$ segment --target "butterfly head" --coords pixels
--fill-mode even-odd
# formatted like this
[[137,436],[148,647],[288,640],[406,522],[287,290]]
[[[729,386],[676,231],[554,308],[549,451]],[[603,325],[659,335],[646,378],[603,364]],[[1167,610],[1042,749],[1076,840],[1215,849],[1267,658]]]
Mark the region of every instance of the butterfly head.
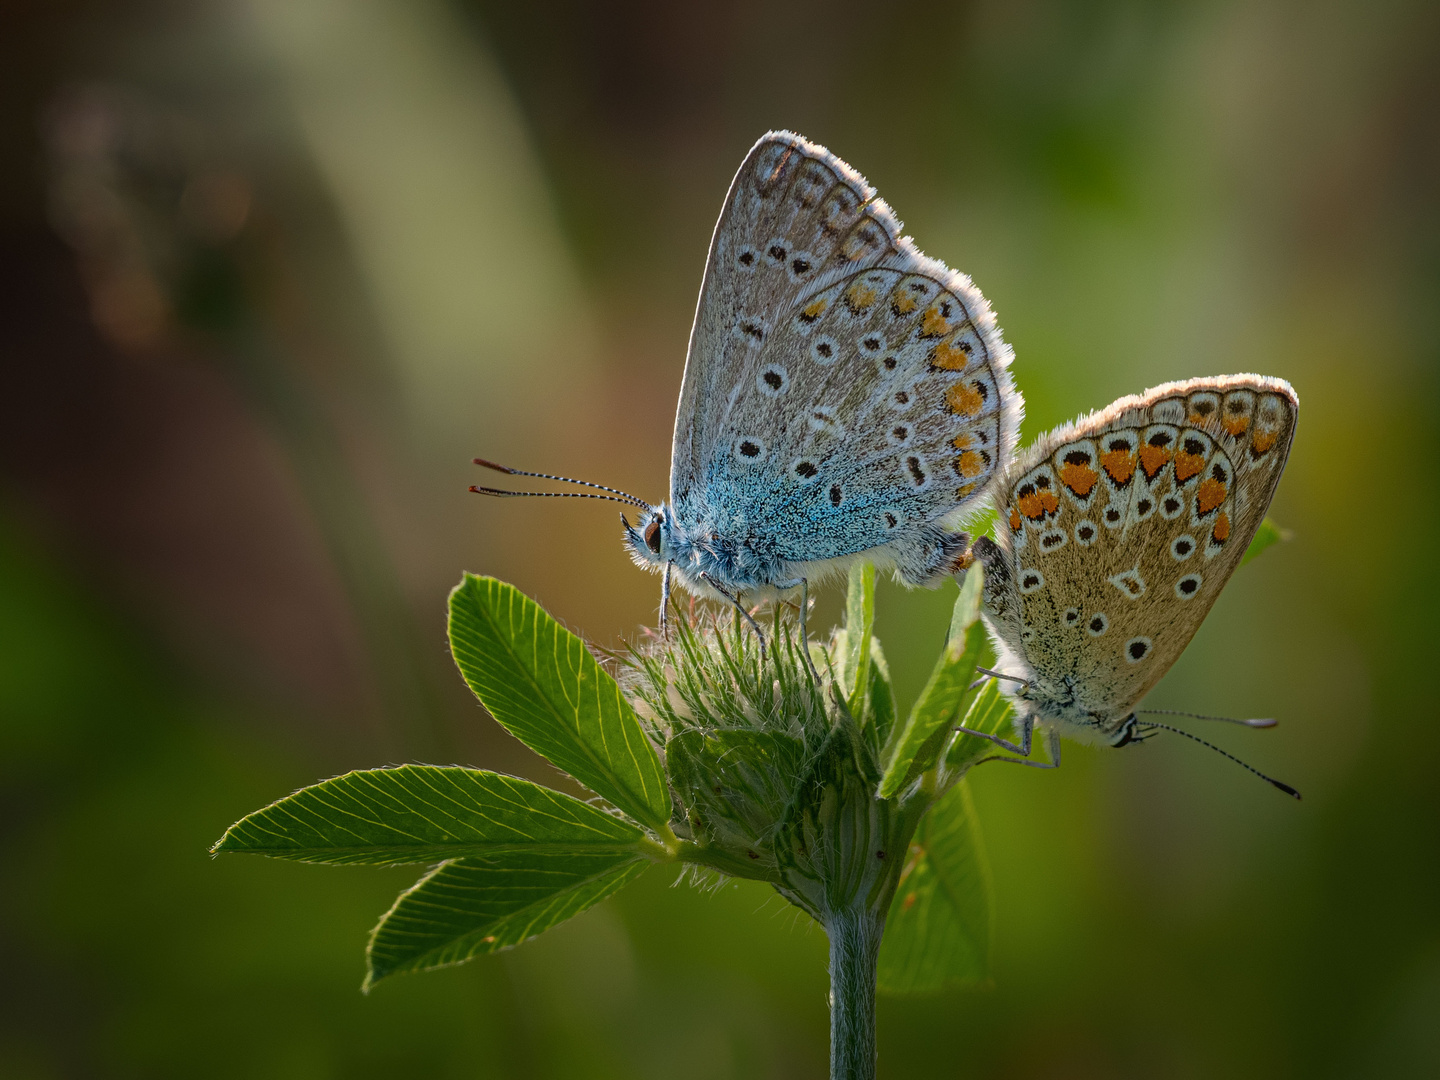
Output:
[[1140,731],[1136,714],[1132,713],[1120,723],[1111,736],[1110,745],[1116,748],[1143,741],[1145,737]]
[[632,525],[622,511],[621,517],[625,543],[634,561],[643,568],[658,570],[675,559],[676,538],[672,530],[672,520],[667,506],[662,504],[651,508],[639,517],[636,523]]

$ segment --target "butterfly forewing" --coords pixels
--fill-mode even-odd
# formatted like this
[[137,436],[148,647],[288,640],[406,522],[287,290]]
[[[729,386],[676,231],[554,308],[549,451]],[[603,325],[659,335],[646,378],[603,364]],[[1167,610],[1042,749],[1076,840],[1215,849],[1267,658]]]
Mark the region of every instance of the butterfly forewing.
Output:
[[1297,403],[1288,383],[1257,376],[1233,376],[1168,385],[1118,402],[1102,412],[1046,435],[1009,473],[998,490],[1000,544],[1011,578],[997,598],[997,630],[1035,671],[1042,693],[1070,687],[1080,707],[1117,721],[1127,715],[1185,648],[1243,555],[1266,512],[1293,440]]
[[780,312],[791,309],[799,297],[809,294],[828,271],[832,257],[843,250],[852,269],[874,264],[899,241],[899,224],[861,176],[838,159],[798,137],[773,132],[761,139],[746,157],[734,179],[713,236],[678,406],[672,461],[672,496],[679,497],[703,475],[706,455],[714,447],[729,398],[743,372],[752,372]]
[[672,494],[680,501],[693,486],[718,497],[742,491],[746,527],[776,536],[777,550],[789,561],[819,560],[876,547],[972,504],[1011,452],[1020,408],[1006,369],[1011,356],[982,297],[967,278],[922,255],[899,232],[899,222],[857,173],[825,151],[794,136],[778,134],[762,140],[740,168],[716,232],[692,342],[677,420]]

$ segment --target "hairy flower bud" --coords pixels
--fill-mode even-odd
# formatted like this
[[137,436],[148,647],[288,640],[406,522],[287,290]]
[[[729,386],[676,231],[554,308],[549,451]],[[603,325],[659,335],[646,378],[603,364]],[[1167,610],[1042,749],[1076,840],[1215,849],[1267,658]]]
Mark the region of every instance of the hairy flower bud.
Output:
[[[812,657],[823,681],[817,685],[803,659],[794,625],[777,612],[768,631],[770,647],[763,656],[756,635],[737,619],[678,620],[669,636],[631,654],[622,685],[664,752],[674,808],[671,828],[694,848],[692,861],[730,875],[768,881],[790,901],[824,922],[827,913],[859,906],[883,915],[898,878],[903,854],[918,817],[876,794],[880,777],[873,734],[862,730],[871,710],[868,695],[858,721],[836,687],[836,670],[843,665],[844,631],[826,647],[812,645]],[[889,710],[888,679],[873,695]]]

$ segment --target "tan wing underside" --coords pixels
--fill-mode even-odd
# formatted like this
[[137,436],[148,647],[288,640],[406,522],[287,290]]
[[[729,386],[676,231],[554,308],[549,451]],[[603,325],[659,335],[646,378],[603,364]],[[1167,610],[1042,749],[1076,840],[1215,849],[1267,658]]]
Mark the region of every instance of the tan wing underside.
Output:
[[[712,241],[678,406],[673,447],[671,495],[678,499],[711,463],[707,458],[732,452],[740,418],[759,431],[785,433],[766,453],[778,455],[772,467],[785,470],[812,456],[815,463],[845,439],[870,438],[874,458],[913,476],[916,467],[946,491],[948,503],[975,495],[1013,450],[1020,409],[1006,370],[1010,356],[985,302],[967,279],[917,251],[888,207],[857,172],[822,148],[784,132],[768,134],[751,150],[734,179]],[[912,466],[904,442],[947,448]],[[889,410],[856,408],[882,388],[888,391]],[[777,388],[761,382],[766,371],[784,382]],[[924,413],[924,429],[904,419]]]
[[1238,564],[1268,508],[1293,440],[1298,402],[1287,383],[1257,376],[1235,376],[1163,386],[1049,434],[1013,469],[1002,486],[1000,540],[1014,573],[1012,600],[1017,615],[1007,634],[1044,683],[1073,678],[1080,706],[1117,720],[1129,714],[1184,650]]

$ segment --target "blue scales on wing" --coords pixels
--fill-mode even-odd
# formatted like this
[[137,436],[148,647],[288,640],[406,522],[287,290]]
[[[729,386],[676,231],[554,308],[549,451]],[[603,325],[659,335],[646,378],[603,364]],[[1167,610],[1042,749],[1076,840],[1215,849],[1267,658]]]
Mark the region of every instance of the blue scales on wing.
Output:
[[713,241],[677,415],[671,497],[679,515],[767,548],[788,563],[813,563],[865,552],[915,584],[936,572],[931,555],[947,527],[975,506],[993,476],[1012,455],[1022,405],[1007,370],[1011,357],[984,299],[966,277],[919,253],[885,203],[857,173],[831,154],[793,135],[778,133],[760,140],[738,172]]

